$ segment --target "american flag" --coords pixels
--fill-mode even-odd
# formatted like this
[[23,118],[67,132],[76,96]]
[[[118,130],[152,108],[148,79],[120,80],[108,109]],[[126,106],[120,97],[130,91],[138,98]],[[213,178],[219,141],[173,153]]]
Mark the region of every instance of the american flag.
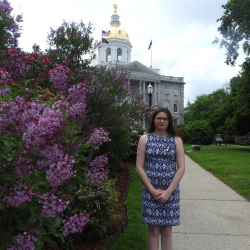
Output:
[[109,36],[109,32],[107,32],[102,30],[102,36]]

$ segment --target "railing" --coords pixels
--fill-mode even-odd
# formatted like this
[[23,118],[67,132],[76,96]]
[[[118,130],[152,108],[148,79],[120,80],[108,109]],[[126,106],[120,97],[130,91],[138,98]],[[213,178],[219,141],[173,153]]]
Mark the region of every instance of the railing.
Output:
[[162,80],[168,80],[173,81],[184,82],[184,78],[183,77],[179,77],[167,76],[162,76]]

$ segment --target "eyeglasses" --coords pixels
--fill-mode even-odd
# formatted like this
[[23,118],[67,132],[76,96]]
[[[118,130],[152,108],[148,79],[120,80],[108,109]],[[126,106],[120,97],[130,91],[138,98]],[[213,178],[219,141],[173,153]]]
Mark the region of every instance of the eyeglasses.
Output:
[[165,122],[169,120],[168,118],[156,117],[155,120],[160,121],[164,121]]

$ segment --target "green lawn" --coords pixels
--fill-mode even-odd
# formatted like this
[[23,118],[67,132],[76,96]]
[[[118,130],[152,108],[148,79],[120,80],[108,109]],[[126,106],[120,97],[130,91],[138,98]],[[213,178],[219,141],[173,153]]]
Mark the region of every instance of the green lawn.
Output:
[[131,170],[131,174],[132,178],[130,186],[126,203],[128,211],[128,222],[127,227],[115,243],[112,248],[112,250],[143,250],[147,249],[147,225],[142,223],[141,214],[141,200],[142,184],[140,179],[137,173],[135,168]]
[[[185,154],[187,155],[205,169],[212,173],[219,179],[235,190],[240,194],[249,200],[250,200],[250,147],[228,146],[202,146],[200,151],[192,151],[192,148],[190,144],[184,144]],[[123,233],[113,246],[111,250],[143,250],[147,249],[147,225],[143,224],[141,220],[141,190],[142,186],[141,181],[134,167],[131,171],[132,179],[128,194],[128,197],[126,202],[128,210],[128,223],[126,228]]]
[[187,152],[193,149],[190,144],[185,144],[184,147],[186,156],[187,155],[196,162],[202,167],[210,172],[219,179],[236,191],[241,195],[250,200],[250,146],[223,146],[202,146],[200,151],[195,151]]

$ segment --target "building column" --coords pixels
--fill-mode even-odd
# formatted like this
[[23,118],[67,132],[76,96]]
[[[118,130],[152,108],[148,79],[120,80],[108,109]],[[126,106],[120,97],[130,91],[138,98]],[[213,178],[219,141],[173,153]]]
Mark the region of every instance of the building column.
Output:
[[142,82],[143,86],[143,94],[142,92],[143,96],[143,102],[145,103],[146,102],[145,91],[145,81]]
[[156,88],[157,83],[155,81],[154,84],[154,90],[153,94],[154,92],[153,96],[153,100],[151,101],[153,101],[152,103],[155,107],[157,105],[157,101],[156,96],[157,86]]
[[139,94],[140,96],[142,92],[141,87],[142,89],[142,82],[143,81],[139,80]]

